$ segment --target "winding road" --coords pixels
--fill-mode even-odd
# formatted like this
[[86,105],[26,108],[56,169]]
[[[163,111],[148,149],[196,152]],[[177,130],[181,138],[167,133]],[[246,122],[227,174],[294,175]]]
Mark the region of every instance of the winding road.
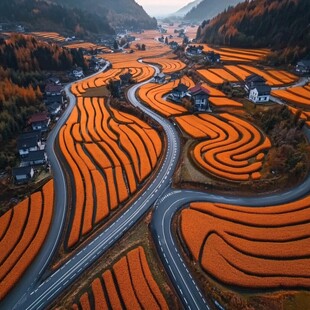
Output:
[[[193,201],[205,201],[226,203],[251,206],[260,206],[273,205],[295,200],[308,194],[310,186],[310,176],[299,186],[291,190],[278,194],[250,198],[215,195],[192,191],[171,190],[171,180],[178,161],[180,150],[180,144],[177,131],[170,122],[144,106],[136,98],[136,90],[148,81],[132,86],[127,95],[129,101],[163,126],[167,139],[167,151],[161,167],[147,188],[129,208],[105,230],[88,243],[60,268],[49,276],[42,283],[38,282],[53,255],[59,239],[66,211],[66,184],[64,175],[54,149],[54,142],[61,127],[71,112],[76,99],[69,91],[70,84],[66,89],[70,99],[70,105],[52,132],[49,137],[47,151],[52,165],[55,181],[56,201],[55,205],[57,209],[51,230],[42,250],[36,261],[28,270],[23,279],[0,305],[0,309],[44,309],[85,271],[91,265],[112,246],[155,204],[155,209],[151,224],[151,228],[157,248],[165,267],[173,282],[185,309],[209,309],[208,302],[203,296],[198,286],[195,282],[178,250],[171,228],[173,216],[186,204]],[[307,128],[306,133],[310,141],[310,132]]]

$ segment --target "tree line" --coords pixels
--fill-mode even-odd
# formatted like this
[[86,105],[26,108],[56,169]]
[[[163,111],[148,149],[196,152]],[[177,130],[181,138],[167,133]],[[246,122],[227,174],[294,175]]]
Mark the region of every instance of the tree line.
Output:
[[197,31],[197,40],[200,42],[238,47],[252,48],[255,47],[267,47],[271,48],[276,52],[271,56],[276,63],[294,62],[310,53],[310,27],[309,23],[310,17],[310,0],[248,0],[239,4],[234,8],[227,9],[212,20],[204,21]]

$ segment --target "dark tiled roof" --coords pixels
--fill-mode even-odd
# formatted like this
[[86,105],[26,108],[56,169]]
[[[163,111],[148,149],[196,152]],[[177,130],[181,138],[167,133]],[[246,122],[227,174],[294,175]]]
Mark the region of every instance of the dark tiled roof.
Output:
[[178,86],[173,89],[173,91],[181,92],[185,92],[188,91],[188,87],[184,84],[183,83],[179,83]]
[[36,114],[31,116],[31,118],[29,120],[29,124],[35,123],[37,122],[41,122],[48,121],[49,118],[46,113],[38,113]]
[[45,92],[54,93],[60,93],[62,91],[62,87],[61,85],[57,85],[50,83],[48,84],[47,84],[45,88]]
[[23,158],[24,163],[25,162],[41,160],[45,159],[45,151],[43,150],[38,150],[40,151],[28,152],[30,153],[26,156],[28,157]]
[[259,85],[252,88],[253,89],[257,89],[259,95],[269,95],[271,91],[271,87],[267,85]]
[[247,76],[245,80],[246,83],[253,83],[251,82],[261,83],[266,82],[266,81],[263,77],[256,74],[252,74],[248,76]]
[[30,137],[22,138],[24,137],[19,137],[17,141],[17,148],[20,149],[28,148],[33,147],[38,145],[38,137],[36,136],[32,136],[34,137]]
[[193,95],[199,94],[202,93],[209,95],[210,94],[209,90],[205,88],[200,84],[196,84],[193,88],[190,89],[190,91],[192,94]]
[[12,173],[13,177],[16,177],[18,175],[26,175],[30,174],[32,167],[28,166],[29,167],[17,167],[12,169]]

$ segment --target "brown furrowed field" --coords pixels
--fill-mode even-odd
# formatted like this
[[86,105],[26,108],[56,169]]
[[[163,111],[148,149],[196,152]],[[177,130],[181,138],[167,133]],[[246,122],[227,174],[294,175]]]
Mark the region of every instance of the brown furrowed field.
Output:
[[53,181],[49,181],[40,191],[33,194],[0,217],[0,302],[16,284],[36,257],[40,250],[43,244],[49,229],[52,219],[54,207],[54,190]]
[[308,196],[301,200],[283,205],[267,207],[244,207],[213,203],[192,203],[189,209],[184,209],[181,213],[180,229],[187,248],[206,273],[224,284],[251,289],[262,289],[305,288],[310,286],[310,260],[309,249],[310,241],[308,232],[309,228],[310,200]]

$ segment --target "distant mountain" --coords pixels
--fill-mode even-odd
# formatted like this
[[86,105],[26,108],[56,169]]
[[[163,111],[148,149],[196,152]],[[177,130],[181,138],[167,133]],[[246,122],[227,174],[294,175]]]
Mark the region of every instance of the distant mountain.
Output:
[[57,31],[57,32],[82,35],[88,33],[100,33],[113,34],[114,32],[109,23],[106,17],[107,14],[100,16],[83,11],[77,8],[73,9],[70,9],[57,4],[42,0],[0,0],[0,20],[2,23],[17,24],[22,24],[28,31]]
[[149,29],[156,28],[157,24],[156,19],[152,18],[144,11],[143,7],[139,5],[133,0],[67,0],[49,0],[70,8],[78,8],[86,11],[103,17],[107,16],[111,26],[115,28],[138,28]]
[[170,15],[174,16],[183,17],[189,12],[189,11],[195,7],[202,1],[204,0],[196,0],[194,1],[193,1],[189,3],[185,6],[180,9],[176,12]]
[[234,8],[220,14],[209,22],[205,22],[198,28],[197,37],[198,42],[232,46],[239,47],[268,47],[277,51],[273,58],[275,62],[280,63],[294,61],[310,53],[310,0],[252,0],[239,4]]
[[192,8],[184,17],[185,20],[196,21],[202,22],[201,21],[210,19],[214,17],[218,14],[222,12],[226,9],[231,6],[234,6],[242,1],[243,0],[203,0]]

